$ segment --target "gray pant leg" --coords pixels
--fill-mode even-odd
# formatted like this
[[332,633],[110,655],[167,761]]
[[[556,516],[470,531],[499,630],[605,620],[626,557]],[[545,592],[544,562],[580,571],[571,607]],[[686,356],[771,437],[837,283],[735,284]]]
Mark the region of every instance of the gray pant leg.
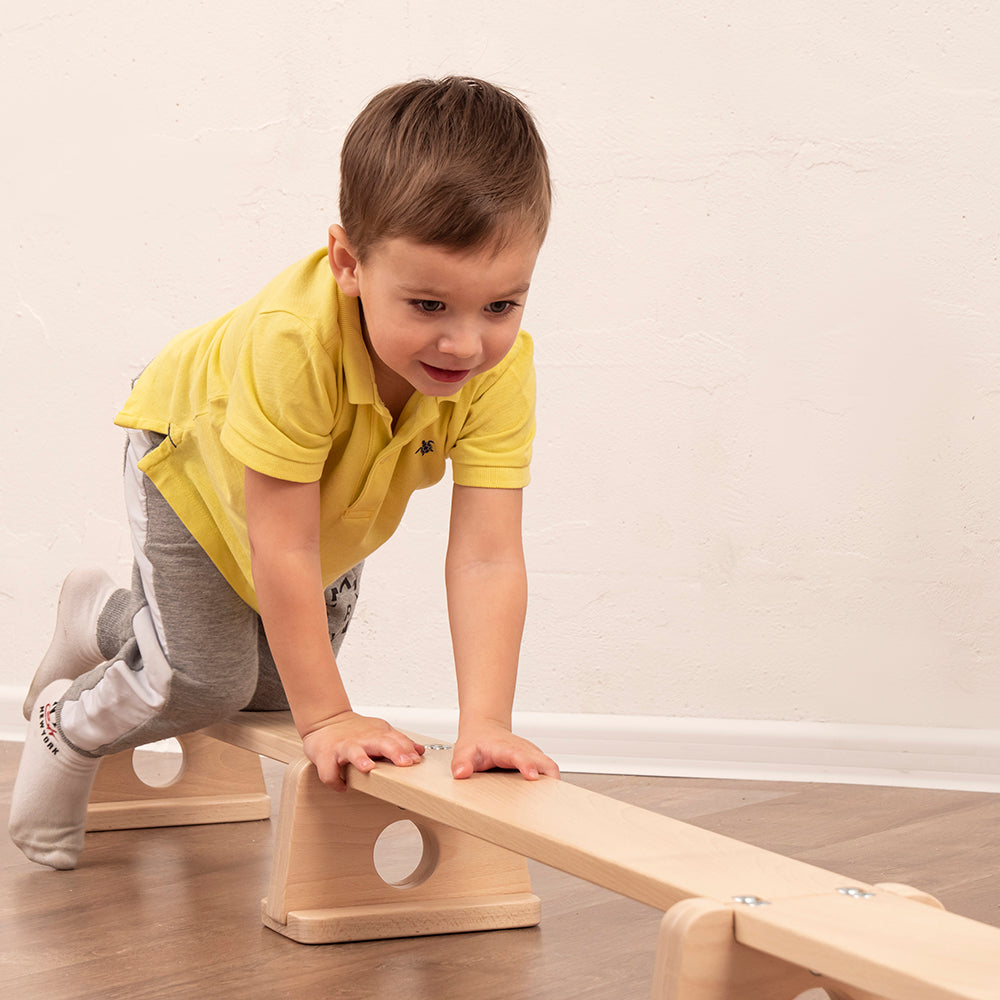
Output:
[[[108,661],[75,680],[58,705],[58,722],[66,739],[83,752],[99,757],[199,729],[241,710],[252,698],[257,682],[260,617],[233,590],[150,481],[144,480],[147,532],[143,552],[150,566],[145,583],[140,572],[134,572],[131,595],[119,590],[107,604],[99,620],[99,641]],[[152,585],[163,634],[153,628],[148,589]]]
[[[199,729],[242,710],[283,710],[289,708],[258,614],[237,595],[148,478],[141,476],[141,521],[146,522],[130,591],[118,590],[107,603],[98,623],[98,642],[108,661],[77,679],[59,701],[56,720],[66,740],[83,753],[100,757]],[[332,649],[338,653],[356,604],[362,562],[325,591]]]

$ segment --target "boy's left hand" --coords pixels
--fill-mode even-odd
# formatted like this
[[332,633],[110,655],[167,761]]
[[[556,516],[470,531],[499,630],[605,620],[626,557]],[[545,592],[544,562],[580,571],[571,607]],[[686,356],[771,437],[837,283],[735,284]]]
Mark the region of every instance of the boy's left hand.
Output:
[[543,775],[558,779],[560,774],[557,764],[529,741],[515,735],[501,725],[494,723],[482,723],[460,729],[452,756],[452,774],[455,779],[466,779],[476,772],[486,771],[496,768],[519,771],[527,780],[536,780]]

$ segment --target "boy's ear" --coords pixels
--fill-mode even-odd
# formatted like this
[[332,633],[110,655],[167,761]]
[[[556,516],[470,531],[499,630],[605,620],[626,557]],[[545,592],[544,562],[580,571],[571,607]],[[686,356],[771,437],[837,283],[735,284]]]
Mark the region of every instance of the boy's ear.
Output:
[[357,275],[358,261],[342,227],[335,224],[329,228],[329,243],[328,258],[331,270],[338,285],[344,293],[350,296],[357,296],[359,292]]

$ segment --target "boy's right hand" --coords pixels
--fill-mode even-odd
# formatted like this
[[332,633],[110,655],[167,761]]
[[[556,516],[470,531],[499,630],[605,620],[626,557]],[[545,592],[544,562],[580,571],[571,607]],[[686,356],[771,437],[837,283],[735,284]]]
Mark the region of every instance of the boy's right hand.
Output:
[[387,759],[397,766],[410,766],[419,762],[426,748],[415,742],[383,720],[364,716],[348,711],[338,715],[303,737],[303,746],[306,756],[316,767],[321,781],[338,791],[346,790],[345,771],[348,764],[366,773],[372,770],[376,756]]

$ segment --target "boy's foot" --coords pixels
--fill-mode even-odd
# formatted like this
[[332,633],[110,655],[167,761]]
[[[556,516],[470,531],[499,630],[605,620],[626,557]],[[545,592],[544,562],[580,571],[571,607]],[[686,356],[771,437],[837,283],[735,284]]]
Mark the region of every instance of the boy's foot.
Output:
[[80,567],[72,571],[65,579],[59,597],[54,635],[31,684],[23,708],[24,718],[28,719],[42,689],[58,679],[74,679],[104,661],[97,641],[97,628],[98,620],[108,600],[118,587],[102,568]]
[[100,759],[84,756],[67,745],[52,723],[52,711],[58,699],[73,682],[62,678],[47,686],[33,707],[12,797],[9,830],[12,840],[30,860],[58,869],[73,869],[83,846],[88,802],[92,784]]

